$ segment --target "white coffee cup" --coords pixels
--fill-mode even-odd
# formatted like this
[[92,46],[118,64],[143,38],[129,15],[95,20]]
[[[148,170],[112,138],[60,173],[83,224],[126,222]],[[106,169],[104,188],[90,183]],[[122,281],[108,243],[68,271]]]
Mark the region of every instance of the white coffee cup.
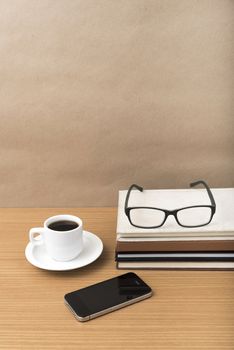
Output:
[[[44,223],[44,227],[34,228],[30,229],[29,236],[30,242],[34,245],[45,244],[46,249],[48,253],[54,260],[61,261],[68,261],[73,259],[78,256],[81,252],[83,248],[83,227],[82,220],[76,216],[70,215],[58,215],[48,218]],[[68,230],[64,231],[49,228],[50,225],[63,221],[67,221],[72,222],[78,225],[73,229]]]

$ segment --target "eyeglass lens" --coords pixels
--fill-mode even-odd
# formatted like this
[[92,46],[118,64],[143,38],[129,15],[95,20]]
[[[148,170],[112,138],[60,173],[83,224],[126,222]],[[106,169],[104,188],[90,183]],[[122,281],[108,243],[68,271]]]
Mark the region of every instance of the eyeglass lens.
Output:
[[[177,212],[177,220],[182,226],[193,227],[204,225],[208,224],[211,218],[212,212],[210,207],[201,206],[199,207],[193,207],[182,209]],[[165,212],[161,210],[157,209],[143,208],[134,208],[130,210],[130,217],[132,224],[141,227],[148,228],[162,225],[165,219]]]

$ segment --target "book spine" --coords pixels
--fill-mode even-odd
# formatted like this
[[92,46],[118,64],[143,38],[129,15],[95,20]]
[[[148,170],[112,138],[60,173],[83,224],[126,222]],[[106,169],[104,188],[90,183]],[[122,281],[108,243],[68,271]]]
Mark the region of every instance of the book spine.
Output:
[[227,241],[218,240],[220,241],[179,241],[149,242],[123,242],[117,241],[116,248],[117,252],[148,252],[152,251],[157,252],[172,251],[170,252],[177,251],[219,251],[234,251],[234,241],[230,241],[226,240]]
[[202,271],[234,271],[234,267],[220,267],[216,266],[212,267],[208,267],[204,266],[204,267],[191,266],[187,267],[183,266],[179,267],[180,266],[156,266],[158,265],[152,266],[131,266],[131,262],[129,265],[123,266],[118,263],[117,263],[116,267],[120,270],[128,270],[132,269],[137,270],[164,270],[168,271],[172,270],[177,271],[187,271],[191,270]]
[[210,262],[214,261],[227,262],[234,262],[234,258],[224,257],[141,257],[139,258],[135,257],[129,258],[131,257],[126,258],[122,257],[121,258],[117,257],[115,261],[122,262],[144,262],[148,261],[161,262],[174,262],[172,261],[179,262],[204,262]]
[[123,262],[145,262],[149,261],[160,262],[160,261],[165,262],[178,261],[184,262],[188,261],[193,262],[203,261],[210,262],[214,261],[225,262],[234,262],[234,253],[219,252],[213,253],[208,252],[204,253],[204,252],[199,253],[189,252],[183,253],[185,252],[179,253],[177,252],[176,254],[169,252],[160,253],[156,253],[152,252],[151,254],[140,254],[132,253],[128,254],[118,253],[116,255],[116,261]]

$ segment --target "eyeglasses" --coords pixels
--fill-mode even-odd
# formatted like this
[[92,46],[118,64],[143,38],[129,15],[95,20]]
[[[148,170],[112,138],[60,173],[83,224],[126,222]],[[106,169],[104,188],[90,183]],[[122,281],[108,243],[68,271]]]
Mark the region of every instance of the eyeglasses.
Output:
[[129,221],[134,227],[149,229],[161,227],[165,222],[170,215],[174,216],[176,221],[180,226],[190,228],[203,226],[208,225],[211,221],[216,210],[216,204],[214,198],[210,189],[204,180],[200,180],[190,184],[190,188],[201,184],[205,187],[211,203],[210,205],[196,205],[184,207],[178,209],[170,210],[160,208],[152,207],[142,207],[144,206],[130,207],[128,206],[129,198],[133,188],[135,188],[143,193],[143,188],[135,184],[131,185],[127,193],[125,203],[125,213]]

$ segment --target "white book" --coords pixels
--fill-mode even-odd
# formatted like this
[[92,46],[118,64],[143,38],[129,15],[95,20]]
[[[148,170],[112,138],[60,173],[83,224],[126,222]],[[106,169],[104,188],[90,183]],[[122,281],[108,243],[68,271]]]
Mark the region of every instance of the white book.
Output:
[[233,241],[234,239],[234,235],[230,236],[223,236],[225,235],[219,236],[206,236],[205,234],[202,236],[193,236],[189,235],[187,236],[183,236],[155,237],[136,237],[128,236],[124,237],[119,234],[117,234],[117,241],[122,242],[151,242],[158,241],[156,242],[185,241],[215,241],[228,241]]
[[221,262],[217,261],[207,262],[206,261],[202,262],[173,262],[175,261],[169,262],[148,261],[146,262],[139,262],[135,261],[137,262],[117,262],[117,268],[122,269],[181,269],[185,270],[190,269],[215,269],[215,270],[219,269],[224,270],[229,269],[233,270],[234,268],[234,262]]
[[[163,226],[159,228],[147,229],[138,228],[131,225],[124,211],[124,207],[127,191],[119,191],[118,215],[117,220],[117,235],[118,239],[150,239],[160,238],[165,240],[176,239],[181,240],[187,237],[194,239],[206,239],[209,237],[225,239],[234,239],[234,188],[216,188],[211,190],[216,203],[216,211],[210,224],[196,228],[185,228],[178,225],[173,216],[169,216]],[[210,205],[209,198],[205,189],[191,188],[188,189],[154,190],[145,190],[141,192],[137,190],[132,190],[129,202],[129,206],[145,206],[162,208],[171,210],[188,206],[197,205]]]

